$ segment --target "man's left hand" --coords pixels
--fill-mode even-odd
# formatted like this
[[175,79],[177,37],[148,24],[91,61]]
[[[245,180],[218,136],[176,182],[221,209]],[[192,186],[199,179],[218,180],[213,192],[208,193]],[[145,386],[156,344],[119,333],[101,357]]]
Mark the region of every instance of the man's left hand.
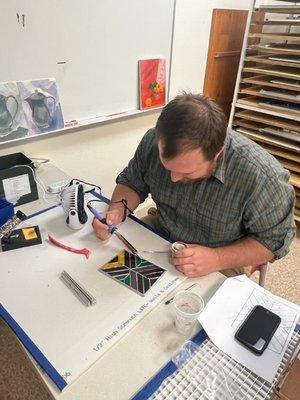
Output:
[[204,246],[196,245],[188,245],[188,247],[182,250],[172,253],[171,264],[175,266],[177,270],[189,277],[203,276],[221,269],[220,262],[217,252],[214,248],[209,248]]

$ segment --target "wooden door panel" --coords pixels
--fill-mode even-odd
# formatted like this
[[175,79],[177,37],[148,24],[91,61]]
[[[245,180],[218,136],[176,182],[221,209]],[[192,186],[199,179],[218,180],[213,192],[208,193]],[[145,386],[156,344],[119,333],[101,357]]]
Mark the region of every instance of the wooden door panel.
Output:
[[204,85],[204,94],[216,100],[217,103],[221,105],[228,117],[229,117],[233,95],[240,58],[247,18],[248,14],[247,10],[214,9],[212,19],[209,47],[206,70]]

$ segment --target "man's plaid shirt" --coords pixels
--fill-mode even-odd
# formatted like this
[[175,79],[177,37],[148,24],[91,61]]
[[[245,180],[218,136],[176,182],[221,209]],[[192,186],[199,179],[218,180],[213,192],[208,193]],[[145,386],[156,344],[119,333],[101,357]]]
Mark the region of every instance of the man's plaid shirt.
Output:
[[281,258],[288,252],[288,248],[295,234],[294,211],[295,194],[293,188],[289,183],[289,172],[283,168],[275,158],[270,155],[260,146],[232,130],[228,130],[223,153],[218,158],[216,170],[210,178],[190,183],[172,183],[170,176],[170,172],[165,169],[160,160],[155,135],[155,129],[150,129],[144,136],[128,166],[118,175],[116,182],[131,187],[140,197],[142,203],[150,192],[158,210],[158,220],[162,228],[173,240],[199,244],[210,247],[226,246],[246,237],[253,237],[270,249],[274,254],[276,258]]

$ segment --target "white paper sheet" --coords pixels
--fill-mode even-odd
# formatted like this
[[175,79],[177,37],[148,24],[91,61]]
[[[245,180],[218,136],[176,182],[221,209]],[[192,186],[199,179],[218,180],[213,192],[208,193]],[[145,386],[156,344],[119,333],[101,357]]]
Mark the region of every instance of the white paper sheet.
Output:
[[21,175],[5,179],[2,180],[5,196],[8,202],[9,201],[13,203],[18,202],[19,198],[31,192],[29,179],[29,175],[28,174],[25,174]]
[[[227,279],[211,299],[198,319],[214,344],[231,357],[264,379],[271,383],[274,379],[277,371],[296,324],[300,316],[300,307],[290,302],[272,294],[249,279],[244,275]],[[234,335],[238,328],[255,305],[260,305],[270,310],[281,317],[281,322],[279,326],[267,348],[262,355],[256,355],[246,348],[235,339]]]

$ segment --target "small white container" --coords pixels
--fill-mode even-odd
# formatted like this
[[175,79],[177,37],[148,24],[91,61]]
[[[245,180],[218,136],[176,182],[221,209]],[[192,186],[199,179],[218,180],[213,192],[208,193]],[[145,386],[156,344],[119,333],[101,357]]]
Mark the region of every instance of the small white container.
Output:
[[187,248],[187,245],[183,242],[181,242],[177,241],[179,242],[174,242],[171,247],[172,247],[172,252],[176,252],[185,249],[183,248]]
[[202,298],[197,294],[185,291],[181,291],[176,294],[173,301],[174,310],[175,318],[175,325],[178,332],[184,335],[189,335],[192,331],[197,321],[197,319],[204,307],[204,302]]

